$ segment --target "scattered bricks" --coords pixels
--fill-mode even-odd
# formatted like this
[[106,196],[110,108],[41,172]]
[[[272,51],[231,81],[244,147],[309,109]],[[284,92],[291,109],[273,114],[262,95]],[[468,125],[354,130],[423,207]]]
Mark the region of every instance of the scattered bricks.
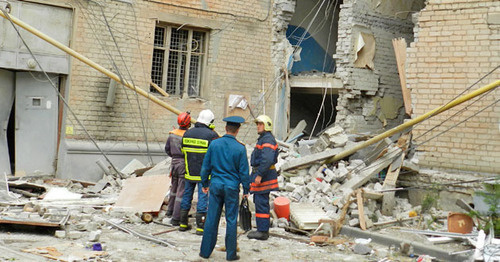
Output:
[[290,182],[296,185],[304,185],[305,183],[304,178],[302,177],[291,177],[290,180]]
[[319,170],[320,166],[318,165],[312,165],[309,169],[308,171],[308,175],[312,177],[315,177],[317,172],[321,170]]
[[58,238],[65,238],[66,236],[66,231],[64,230],[56,230],[55,233],[55,237]]
[[350,220],[349,220],[348,224],[350,227],[354,227],[359,225],[359,220],[358,218],[354,218]]
[[319,187],[320,191],[326,194],[331,191],[331,186],[330,184],[325,182],[324,180],[322,183],[321,181],[321,186]]
[[80,239],[83,235],[83,232],[77,231],[69,231],[67,235],[68,238],[72,240]]
[[91,231],[88,238],[88,241],[95,242],[99,241],[99,239],[101,235],[101,230],[97,230],[95,231]]
[[298,201],[301,201],[299,200],[303,197],[297,192],[293,192],[291,196],[291,198],[293,198]]
[[342,127],[338,126],[333,126],[335,127],[330,128],[326,130],[325,130],[324,134],[328,135],[328,137],[330,137],[341,134],[345,131],[344,130]]
[[355,203],[351,203],[349,206],[350,209],[357,209],[357,204]]
[[330,169],[327,168],[323,170],[324,178],[322,179],[328,183],[329,183],[336,177],[334,172]]
[[339,209],[335,206],[331,204],[327,205],[323,208],[325,212],[328,212],[326,213],[331,212],[336,213],[338,210]]

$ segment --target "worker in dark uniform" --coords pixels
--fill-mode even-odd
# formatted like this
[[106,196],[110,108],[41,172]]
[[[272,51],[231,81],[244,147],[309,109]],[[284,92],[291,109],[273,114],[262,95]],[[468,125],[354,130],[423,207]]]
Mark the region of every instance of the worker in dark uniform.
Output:
[[277,163],[278,153],[278,145],[272,133],[272,121],[267,115],[261,115],[256,118],[257,131],[260,136],[252,153],[251,158],[252,173],[251,178],[250,192],[254,194],[255,212],[257,231],[252,231],[246,236],[251,239],[263,240],[267,240],[269,236],[270,213],[269,192],[278,190],[277,171],[276,173],[275,164]]
[[172,158],[171,165],[171,170],[170,174],[171,178],[171,187],[169,197],[168,208],[166,213],[167,217],[172,217],[170,223],[175,226],[180,226],[180,206],[185,187],[184,177],[185,171],[185,166],[184,155],[181,149],[182,138],[187,129],[191,126],[191,117],[189,112],[185,112],[178,115],[177,122],[180,127],[169,132],[169,136],[166,143],[165,148],[166,153]]
[[201,111],[198,117],[194,127],[187,131],[184,135],[182,141],[182,148],[184,155],[186,168],[185,179],[185,189],[181,204],[179,231],[186,231],[191,228],[188,222],[188,215],[196,186],[198,185],[198,198],[196,218],[196,234],[203,235],[204,223],[207,211],[207,204],[208,198],[207,194],[202,192],[200,173],[204,157],[211,142],[218,137],[217,133],[208,127],[214,122],[214,113],[207,109]]
[[227,122],[226,127],[226,135],[212,142],[209,147],[204,159],[201,174],[203,190],[207,194],[209,190],[209,205],[207,217],[199,255],[204,258],[208,258],[211,254],[217,242],[218,228],[220,218],[223,207],[225,207],[226,225],[226,235],[225,240],[227,260],[238,260],[237,249],[237,225],[239,190],[239,185],[242,184],[244,197],[248,197],[249,187],[249,169],[247,156],[245,146],[236,140],[240,125],[244,122],[244,118],[237,116],[233,116],[222,119]]

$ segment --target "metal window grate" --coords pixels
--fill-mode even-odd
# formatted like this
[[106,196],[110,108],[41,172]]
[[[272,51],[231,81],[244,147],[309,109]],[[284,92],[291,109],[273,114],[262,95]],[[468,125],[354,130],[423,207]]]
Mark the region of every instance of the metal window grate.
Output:
[[[160,49],[154,49],[153,52],[153,58],[152,65],[151,78],[152,82],[160,86],[162,85],[163,75],[163,68],[165,51]],[[157,92],[156,89],[152,88],[149,90],[156,92]]]
[[[203,64],[205,53],[205,43],[206,33],[201,31],[197,31],[190,29],[180,29],[170,26],[162,27],[158,26],[155,30],[154,48],[153,55],[152,72],[151,74],[152,82],[165,89],[167,93],[174,95],[182,95],[187,87],[187,96],[200,96],[200,91],[201,76],[203,69]],[[152,87],[151,92],[157,92]]]

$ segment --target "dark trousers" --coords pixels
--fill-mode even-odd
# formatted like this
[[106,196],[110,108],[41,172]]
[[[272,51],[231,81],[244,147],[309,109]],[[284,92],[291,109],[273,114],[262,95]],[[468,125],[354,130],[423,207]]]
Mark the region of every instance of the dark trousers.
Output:
[[176,220],[180,220],[180,209],[185,187],[185,181],[184,177],[182,177],[172,176],[170,193],[169,196],[168,213],[172,212],[172,219]]
[[216,184],[212,183],[210,186],[208,211],[205,223],[203,236],[201,244],[200,255],[208,258],[212,253],[217,241],[218,227],[223,205],[225,206],[226,228],[225,244],[226,246],[226,259],[233,259],[236,257],[237,239],[237,221],[238,211],[239,189],[230,187],[224,184]]
[[255,216],[256,218],[257,230],[263,232],[267,232],[269,231],[270,221],[270,212],[269,195],[269,191],[268,193],[258,194],[254,194],[254,201],[256,212]]
[[185,185],[184,194],[182,198],[181,207],[182,210],[190,210],[194,192],[196,185],[198,188],[198,194],[197,213],[206,213],[207,211],[208,199],[208,195],[202,192],[202,186],[201,182],[192,181],[188,180],[185,180]]

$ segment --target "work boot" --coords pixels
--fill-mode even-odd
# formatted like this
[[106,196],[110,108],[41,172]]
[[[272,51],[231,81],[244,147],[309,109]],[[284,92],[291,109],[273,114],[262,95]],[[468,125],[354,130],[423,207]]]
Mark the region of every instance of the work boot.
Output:
[[186,231],[191,229],[191,227],[188,222],[188,216],[189,210],[180,210],[180,218],[179,231]]
[[180,220],[179,220],[172,218],[171,217],[170,224],[173,226],[180,226]]
[[171,216],[172,218],[173,212],[172,210],[171,210],[167,210],[166,215],[166,217],[170,218]]
[[241,259],[240,258],[239,254],[238,256],[237,254],[234,258],[228,259],[226,260],[229,261],[233,261]]
[[267,240],[269,236],[269,233],[267,232],[257,231],[253,231],[249,233],[248,233],[247,237],[250,239],[265,240]]
[[204,226],[206,215],[206,213],[197,213],[196,216],[196,226],[197,224],[196,233],[198,235],[203,235],[204,230]]

